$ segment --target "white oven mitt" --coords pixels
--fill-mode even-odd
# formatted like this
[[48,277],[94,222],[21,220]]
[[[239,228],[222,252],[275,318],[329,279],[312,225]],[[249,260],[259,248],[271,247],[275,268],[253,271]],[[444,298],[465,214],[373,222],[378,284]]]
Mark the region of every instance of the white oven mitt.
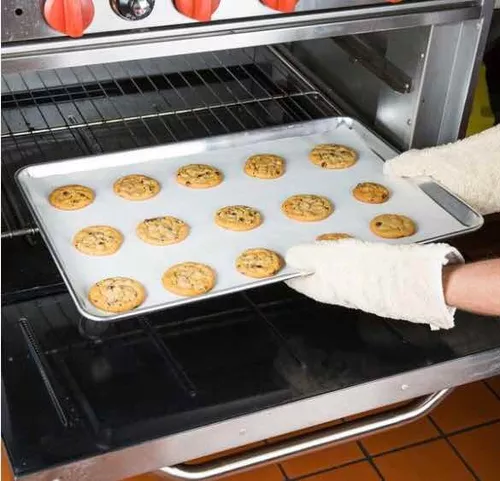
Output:
[[421,245],[391,245],[380,243],[369,243],[354,239],[346,239],[337,241],[325,241],[293,247],[286,254],[286,262],[291,267],[312,274],[286,281],[290,287],[320,302],[355,308],[385,317],[429,324],[432,329],[447,329],[454,326],[454,314],[456,309],[445,304],[442,282],[442,267],[450,263],[464,263],[463,258],[455,248],[445,244]]
[[500,126],[496,126],[481,133],[454,143],[421,150],[411,150],[384,163],[384,173],[405,177],[428,176],[439,182],[461,198],[483,215],[500,212]]

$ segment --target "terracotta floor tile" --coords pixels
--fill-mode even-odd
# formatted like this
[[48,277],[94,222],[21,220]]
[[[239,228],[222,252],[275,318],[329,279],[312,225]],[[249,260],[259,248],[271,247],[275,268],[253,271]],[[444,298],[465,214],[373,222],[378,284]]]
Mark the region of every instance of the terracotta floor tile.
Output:
[[1,481],[13,481],[13,477],[9,462],[7,455],[2,442],[1,447]]
[[264,467],[237,474],[221,478],[214,478],[217,479],[221,479],[221,481],[283,481],[284,477],[281,471],[277,465],[269,465]]
[[281,463],[288,477],[293,478],[316,472],[322,470],[330,468],[356,460],[365,457],[358,445],[354,442],[342,444],[286,460]]
[[500,400],[481,382],[477,382],[468,385],[459,387],[446,399],[438,407],[434,409],[430,415],[433,419],[445,433],[448,433],[497,419],[500,419]]
[[487,380],[487,382],[492,389],[496,392],[499,397],[500,395],[500,376],[496,376]]
[[360,462],[344,467],[306,478],[309,481],[380,481],[380,478],[377,473],[368,462]]
[[427,417],[425,417],[412,423],[377,434],[363,439],[362,443],[371,455],[380,454],[380,453],[430,439],[440,434]]
[[131,477],[132,478],[127,478],[122,481],[165,481],[172,480],[173,478],[163,473],[159,472],[160,473],[148,473],[137,476]]
[[500,478],[500,422],[487,426],[456,435],[449,438],[453,444],[482,481],[498,481]]
[[474,478],[461,461],[455,454],[449,445],[443,440],[438,440],[391,453],[375,458],[375,463],[384,477],[386,481],[474,481]]

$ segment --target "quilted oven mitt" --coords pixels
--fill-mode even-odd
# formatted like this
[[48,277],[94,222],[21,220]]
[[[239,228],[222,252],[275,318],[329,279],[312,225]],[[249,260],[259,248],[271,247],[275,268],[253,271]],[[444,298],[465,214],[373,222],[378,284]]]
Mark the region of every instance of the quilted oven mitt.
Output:
[[[443,292],[442,277],[443,266],[452,263],[464,263],[461,254],[454,248],[446,244],[422,245],[390,245],[349,239],[337,241],[321,242],[293,247],[287,252],[286,261],[289,266],[312,274],[293,279],[287,282],[290,287],[318,301],[358,309],[385,317],[427,324],[433,329],[447,329],[453,327],[455,308],[446,305]],[[419,151],[411,150],[385,163],[385,174],[409,177],[427,175],[438,181],[483,214],[500,212],[500,127],[496,127],[473,137],[451,144]]]

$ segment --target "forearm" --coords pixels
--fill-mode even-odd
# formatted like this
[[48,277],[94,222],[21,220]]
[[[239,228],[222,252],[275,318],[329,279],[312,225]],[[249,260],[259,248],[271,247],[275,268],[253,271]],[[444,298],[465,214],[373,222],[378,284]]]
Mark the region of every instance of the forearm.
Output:
[[460,309],[485,315],[500,315],[500,259],[493,259],[464,265],[457,264],[444,267],[443,272],[443,287],[446,304]]

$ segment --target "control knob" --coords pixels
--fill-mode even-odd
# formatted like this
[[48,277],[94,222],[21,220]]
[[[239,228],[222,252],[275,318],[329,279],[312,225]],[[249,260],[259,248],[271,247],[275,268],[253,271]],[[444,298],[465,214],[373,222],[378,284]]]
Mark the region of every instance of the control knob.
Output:
[[184,15],[193,19],[203,22],[210,21],[213,14],[219,6],[221,0],[174,0],[174,4],[177,10]]
[[155,0],[111,0],[111,5],[114,11],[121,17],[128,20],[132,21],[141,20],[149,16],[154,8]]
[[299,0],[261,0],[263,4],[275,10],[285,13],[290,13],[294,11],[297,4]]
[[46,0],[43,6],[43,15],[45,20],[50,27],[59,32],[74,38],[78,38],[84,35],[84,31],[91,25],[94,15],[94,5],[92,0]]

